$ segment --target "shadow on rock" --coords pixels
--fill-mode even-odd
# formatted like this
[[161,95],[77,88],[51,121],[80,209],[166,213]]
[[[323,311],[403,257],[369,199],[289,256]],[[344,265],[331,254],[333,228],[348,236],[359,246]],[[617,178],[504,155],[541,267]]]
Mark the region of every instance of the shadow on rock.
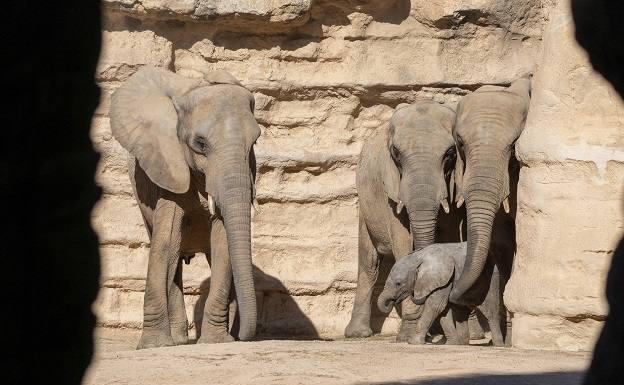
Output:
[[[309,318],[303,311],[293,296],[279,279],[265,273],[254,265],[254,276],[258,308],[258,324],[256,340],[276,339],[281,340],[295,339],[300,340],[316,340],[321,339],[316,328]],[[201,334],[201,325],[203,317],[205,303],[210,287],[210,277],[200,285],[201,295],[194,308],[193,319],[197,332],[197,339]],[[238,335],[239,322],[235,294],[233,288],[230,295],[230,309],[229,314],[230,334],[234,336]]]

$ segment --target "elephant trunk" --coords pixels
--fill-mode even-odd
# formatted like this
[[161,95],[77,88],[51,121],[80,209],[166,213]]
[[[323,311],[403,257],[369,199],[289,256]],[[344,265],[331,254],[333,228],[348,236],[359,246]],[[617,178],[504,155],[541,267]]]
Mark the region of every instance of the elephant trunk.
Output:
[[435,234],[438,212],[442,195],[438,189],[442,182],[436,180],[424,172],[432,173],[430,170],[419,170],[412,176],[408,176],[406,185],[408,189],[409,198],[406,203],[406,208],[408,213],[415,251],[435,243]]
[[431,293],[427,293],[427,294],[421,297],[415,297],[412,295],[409,296],[412,302],[417,305],[423,305],[428,297],[428,295]]
[[391,293],[391,292],[388,288],[384,288],[384,289],[378,298],[377,305],[380,311],[384,313],[390,313],[393,307],[395,302],[395,298]]
[[468,182],[465,187],[466,194],[467,226],[468,231],[467,238],[467,251],[466,260],[459,279],[454,285],[450,297],[451,302],[460,303],[462,295],[469,290],[482,273],[486,262],[490,246],[493,224],[495,216],[499,209],[503,198],[503,171],[501,164],[507,164],[499,159],[491,159],[473,167],[472,177],[464,179]]
[[[438,211],[438,207],[432,207],[431,202],[423,202],[426,204],[420,203],[414,207],[420,207],[425,206],[425,208],[412,209],[408,207],[408,212],[415,250],[418,250],[434,243],[435,241],[435,234]],[[439,204],[437,201],[432,204]]]
[[218,204],[221,211],[227,236],[228,248],[231,261],[235,287],[240,315],[240,325],[239,338],[244,341],[251,340],[255,335],[256,330],[257,314],[251,255],[251,177],[248,163],[245,161],[246,155],[230,154],[221,166],[223,171],[222,178],[223,187],[219,189]]

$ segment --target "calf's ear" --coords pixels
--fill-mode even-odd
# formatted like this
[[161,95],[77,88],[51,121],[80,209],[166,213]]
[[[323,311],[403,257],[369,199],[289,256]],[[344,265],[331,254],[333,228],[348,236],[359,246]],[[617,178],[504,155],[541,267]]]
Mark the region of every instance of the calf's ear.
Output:
[[413,290],[413,301],[417,304],[422,304],[432,292],[449,284],[454,274],[455,265],[452,257],[447,257],[445,258],[438,258],[425,260],[419,267]]

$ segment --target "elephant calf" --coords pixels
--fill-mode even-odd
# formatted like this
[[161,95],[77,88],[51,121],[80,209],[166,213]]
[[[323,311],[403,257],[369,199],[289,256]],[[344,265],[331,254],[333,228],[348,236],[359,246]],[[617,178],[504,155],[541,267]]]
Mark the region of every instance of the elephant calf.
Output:
[[467,242],[457,243],[435,244],[414,252],[404,257],[393,266],[384,288],[378,299],[378,306],[381,312],[389,313],[394,305],[409,297],[413,303],[419,306],[417,332],[407,340],[412,344],[425,344],[425,337],[435,319],[441,316],[440,322],[449,344],[469,344],[468,316],[471,308],[477,308],[487,319],[492,335],[492,343],[496,346],[504,346],[503,328],[501,324],[506,322],[505,314],[500,287],[500,275],[494,263],[486,267],[487,273],[476,283],[483,288],[481,296],[465,299],[473,306],[449,305],[449,295],[466,261]]

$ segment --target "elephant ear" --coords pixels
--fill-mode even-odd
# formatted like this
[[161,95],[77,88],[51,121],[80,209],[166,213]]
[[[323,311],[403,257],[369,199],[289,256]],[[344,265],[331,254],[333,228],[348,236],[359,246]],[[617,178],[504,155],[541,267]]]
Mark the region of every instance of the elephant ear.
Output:
[[396,106],[395,111],[397,111],[403,108],[411,106],[411,104],[407,103],[400,103],[400,104]]
[[[453,188],[454,186],[455,201],[458,209],[464,204],[463,178],[465,166],[461,154],[459,147],[457,144],[458,139],[457,138],[456,132],[453,132],[454,139],[456,144],[456,157],[455,166],[453,172],[451,176],[450,187],[451,191],[450,198],[452,201],[453,197]],[[457,115],[459,116],[459,112]]]
[[389,199],[398,204],[400,200],[399,190],[400,182],[400,176],[399,171],[392,157],[388,148],[383,148],[382,161],[383,162],[382,169],[382,179],[383,187]]
[[523,103],[517,107],[518,121],[519,119],[518,126],[519,134],[523,131],[525,124],[528,112],[530,102],[531,92],[531,76],[525,76],[513,82],[508,89],[508,91],[522,98]]
[[152,67],[143,67],[132,76],[119,88],[112,95],[110,114],[111,130],[116,140],[135,157],[152,182],[165,189],[179,194],[188,191],[190,182],[190,173],[182,146],[177,135],[178,114],[171,98],[180,98],[187,92],[200,84],[201,79],[188,79],[166,70]]
[[441,104],[444,107],[450,110],[455,116],[457,113],[458,103],[456,102],[445,102]]
[[455,264],[453,258],[450,256],[446,256],[442,258],[429,258],[423,261],[418,270],[417,276],[415,281],[413,295],[413,301],[418,304],[424,303],[427,297],[434,291],[447,285],[450,281],[454,274]]
[[237,85],[243,87],[241,83],[231,74],[224,70],[217,70],[206,73],[204,76],[204,81],[211,84],[226,84]]
[[250,172],[251,186],[251,199],[253,208],[257,213],[259,210],[259,204],[256,197],[257,190],[256,189],[257,164],[256,160],[255,152],[253,147],[250,149],[249,162],[251,173]]
[[[454,197],[458,209],[462,206],[464,202],[463,181],[464,163],[460,153],[459,155],[459,150],[457,150],[456,162],[454,170],[451,179],[451,186],[455,187],[454,195],[455,193],[455,199]],[[452,198],[453,193],[451,193],[451,200]]]
[[530,100],[531,90],[531,76],[525,76],[513,82],[508,89],[508,91],[513,93],[523,98],[523,99],[527,105],[527,107]]

